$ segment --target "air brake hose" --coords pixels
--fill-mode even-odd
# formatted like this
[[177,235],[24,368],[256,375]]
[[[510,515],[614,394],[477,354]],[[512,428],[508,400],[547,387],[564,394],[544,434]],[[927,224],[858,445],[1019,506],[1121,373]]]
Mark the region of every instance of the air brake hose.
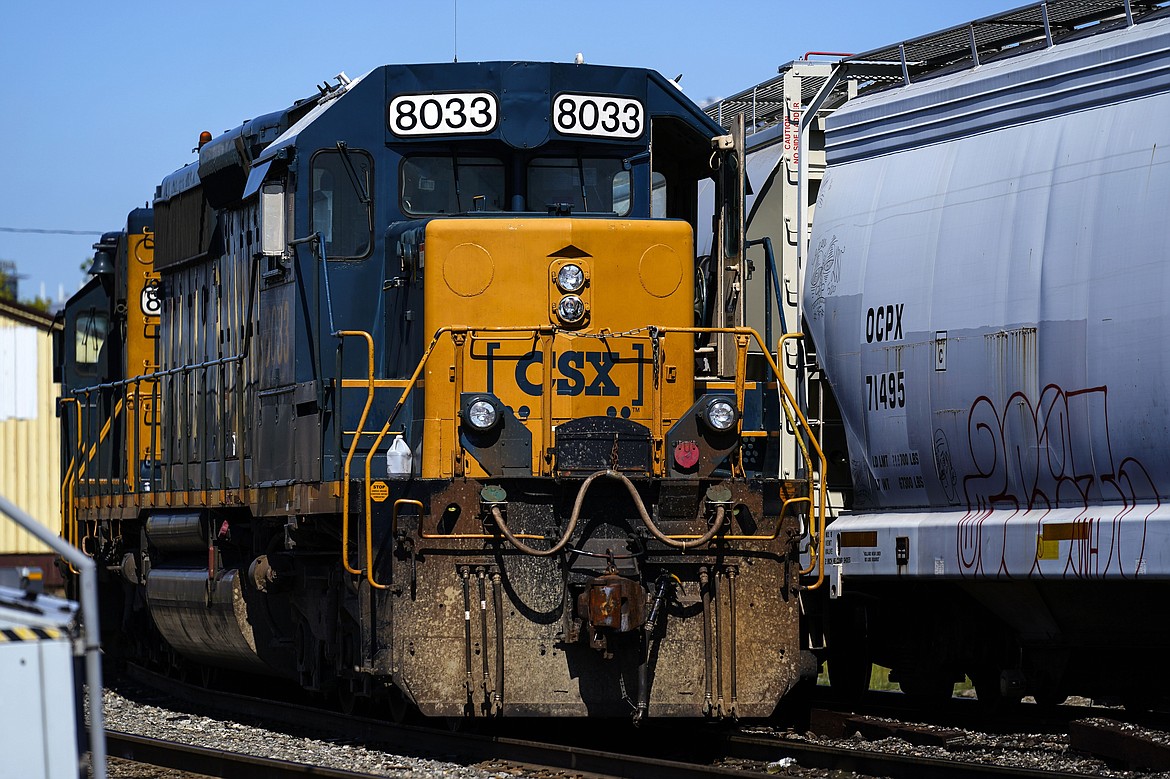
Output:
[[670,588],[682,582],[673,574],[665,572],[658,578],[657,591],[649,614],[644,625],[644,655],[638,669],[638,682],[639,688],[638,701],[633,719],[634,725],[639,725],[644,719],[648,711],[649,693],[649,684],[648,680],[649,666],[652,653],[653,637],[657,626],[658,616]]
[[508,528],[499,505],[494,503],[491,507],[491,513],[502,534],[518,549],[527,554],[535,556],[550,556],[559,552],[567,545],[578,521],[585,494],[593,481],[600,477],[614,478],[622,482],[628,490],[642,520],[650,532],[656,539],[669,546],[683,550],[703,545],[712,540],[723,527],[726,511],[723,505],[717,505],[715,519],[709,531],[697,539],[673,539],[662,533],[653,522],[633,482],[623,474],[613,470],[597,471],[588,477],[582,485],[577,495],[569,522],[560,540],[547,550],[538,550],[523,543]]

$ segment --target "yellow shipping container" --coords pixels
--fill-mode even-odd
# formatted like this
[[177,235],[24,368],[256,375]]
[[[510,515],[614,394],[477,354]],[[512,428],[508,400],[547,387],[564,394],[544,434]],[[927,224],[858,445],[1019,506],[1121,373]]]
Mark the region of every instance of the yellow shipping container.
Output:
[[[60,494],[59,428],[55,410],[57,394],[53,381],[52,316],[12,301],[0,301],[0,493],[55,533],[59,531]],[[0,517],[0,565],[4,565],[6,555],[46,555],[51,551],[7,517]]]

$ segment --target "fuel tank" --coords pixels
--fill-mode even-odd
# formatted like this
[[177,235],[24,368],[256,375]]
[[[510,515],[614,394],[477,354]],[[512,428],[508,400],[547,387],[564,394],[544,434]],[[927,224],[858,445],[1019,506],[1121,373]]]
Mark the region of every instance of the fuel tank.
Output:
[[252,621],[249,617],[238,573],[234,570],[223,571],[213,580],[209,581],[207,569],[153,569],[147,578],[146,597],[154,623],[169,645],[191,659],[213,665],[226,665],[240,670],[273,673],[260,655]]
[[1170,20],[1162,19],[1092,36],[850,101],[829,118],[826,130],[827,173],[820,190],[803,285],[805,321],[842,412],[854,489],[852,511],[832,525],[829,560],[854,574],[962,577],[1170,577],[1170,464],[1170,364],[1164,348],[1169,341],[1170,233]]

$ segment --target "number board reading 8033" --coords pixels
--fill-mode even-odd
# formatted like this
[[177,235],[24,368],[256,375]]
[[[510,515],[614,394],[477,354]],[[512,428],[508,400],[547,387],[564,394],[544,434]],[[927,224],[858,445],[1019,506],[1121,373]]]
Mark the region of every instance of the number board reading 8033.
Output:
[[430,135],[475,134],[492,132],[498,124],[498,102],[494,94],[484,92],[454,92],[448,93],[413,94],[398,95],[390,102],[388,110],[388,125],[391,132],[401,137]]
[[553,100],[553,126],[560,134],[594,136],[631,139],[641,137],[644,127],[644,108],[638,100],[614,96],[560,93]]

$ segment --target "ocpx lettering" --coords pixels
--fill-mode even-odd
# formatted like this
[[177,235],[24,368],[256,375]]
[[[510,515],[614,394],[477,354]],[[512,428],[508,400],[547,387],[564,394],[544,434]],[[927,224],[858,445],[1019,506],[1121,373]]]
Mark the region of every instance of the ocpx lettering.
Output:
[[872,307],[868,309],[866,319],[866,342],[868,343],[898,340],[903,339],[902,316],[905,304],[894,304],[884,306]]

